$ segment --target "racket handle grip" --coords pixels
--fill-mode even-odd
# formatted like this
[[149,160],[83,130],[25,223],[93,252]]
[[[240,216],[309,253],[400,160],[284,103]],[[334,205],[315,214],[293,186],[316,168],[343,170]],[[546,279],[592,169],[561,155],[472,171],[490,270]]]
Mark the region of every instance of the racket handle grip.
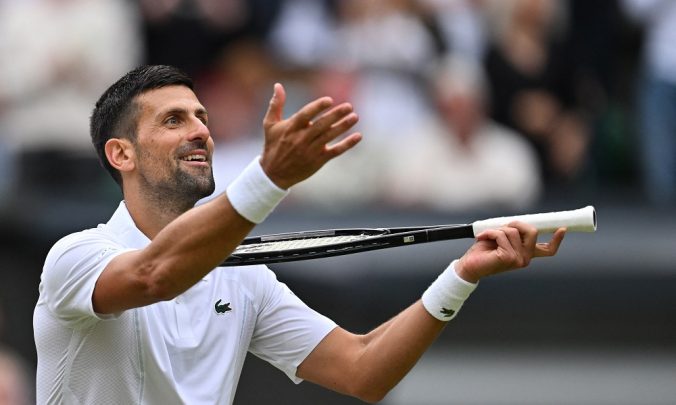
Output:
[[540,233],[550,233],[559,228],[565,227],[568,231],[583,232],[594,232],[597,227],[596,213],[594,206],[588,206],[580,209],[564,211],[500,217],[476,221],[472,225],[474,236],[476,236],[487,229],[494,229],[508,224],[514,221],[519,221],[527,223],[537,228]]

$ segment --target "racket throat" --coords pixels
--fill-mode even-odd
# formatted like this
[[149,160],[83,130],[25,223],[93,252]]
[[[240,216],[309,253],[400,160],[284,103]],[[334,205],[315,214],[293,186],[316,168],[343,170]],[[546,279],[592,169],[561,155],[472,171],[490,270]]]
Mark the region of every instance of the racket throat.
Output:
[[418,243],[440,241],[456,239],[474,238],[473,229],[471,225],[463,225],[465,226],[449,227],[444,227],[434,228],[426,230],[426,234],[427,240]]

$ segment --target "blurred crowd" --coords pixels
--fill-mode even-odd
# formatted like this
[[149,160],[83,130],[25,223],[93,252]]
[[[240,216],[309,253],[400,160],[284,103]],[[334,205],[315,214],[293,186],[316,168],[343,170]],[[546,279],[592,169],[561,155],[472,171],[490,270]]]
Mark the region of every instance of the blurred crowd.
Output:
[[363,143],[349,155],[330,163],[321,173],[297,188],[286,203],[340,211],[366,205],[451,211],[481,208],[519,210],[530,208],[551,191],[627,186],[656,204],[671,204],[676,198],[675,92],[676,76],[676,6],[669,0],[369,0],[27,0],[0,1],[0,186],[3,203],[17,193],[30,193],[39,185],[67,187],[108,180],[79,172],[77,165],[94,156],[88,137],[88,117],[98,96],[111,83],[135,65],[163,63],[179,66],[195,78],[197,95],[210,111],[211,132],[216,141],[214,164],[219,191],[261,150],[261,122],[274,81],[284,84],[289,96],[286,111],[291,112],[317,96],[330,95],[337,101],[351,101],[361,118],[357,129],[365,135]]

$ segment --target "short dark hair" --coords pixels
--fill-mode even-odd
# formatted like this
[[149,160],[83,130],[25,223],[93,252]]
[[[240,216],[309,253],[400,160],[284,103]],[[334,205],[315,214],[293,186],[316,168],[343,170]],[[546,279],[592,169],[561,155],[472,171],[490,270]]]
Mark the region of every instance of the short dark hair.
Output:
[[112,138],[125,138],[135,142],[136,138],[137,122],[139,107],[136,102],[136,97],[147,91],[173,85],[181,85],[193,89],[193,80],[177,67],[162,65],[148,65],[139,67],[129,72],[108,88],[97,101],[90,120],[90,135],[101,165],[106,169],[117,183],[122,187],[122,179],[120,173],[110,165],[105,153],[105,143]]

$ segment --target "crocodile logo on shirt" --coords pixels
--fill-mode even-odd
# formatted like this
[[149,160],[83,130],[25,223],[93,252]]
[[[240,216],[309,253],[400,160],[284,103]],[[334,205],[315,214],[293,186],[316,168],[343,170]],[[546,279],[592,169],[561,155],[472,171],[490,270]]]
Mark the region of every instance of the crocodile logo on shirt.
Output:
[[221,304],[221,299],[219,299],[215,304],[215,309],[216,313],[220,315],[232,310],[232,308],[230,308],[230,302]]

